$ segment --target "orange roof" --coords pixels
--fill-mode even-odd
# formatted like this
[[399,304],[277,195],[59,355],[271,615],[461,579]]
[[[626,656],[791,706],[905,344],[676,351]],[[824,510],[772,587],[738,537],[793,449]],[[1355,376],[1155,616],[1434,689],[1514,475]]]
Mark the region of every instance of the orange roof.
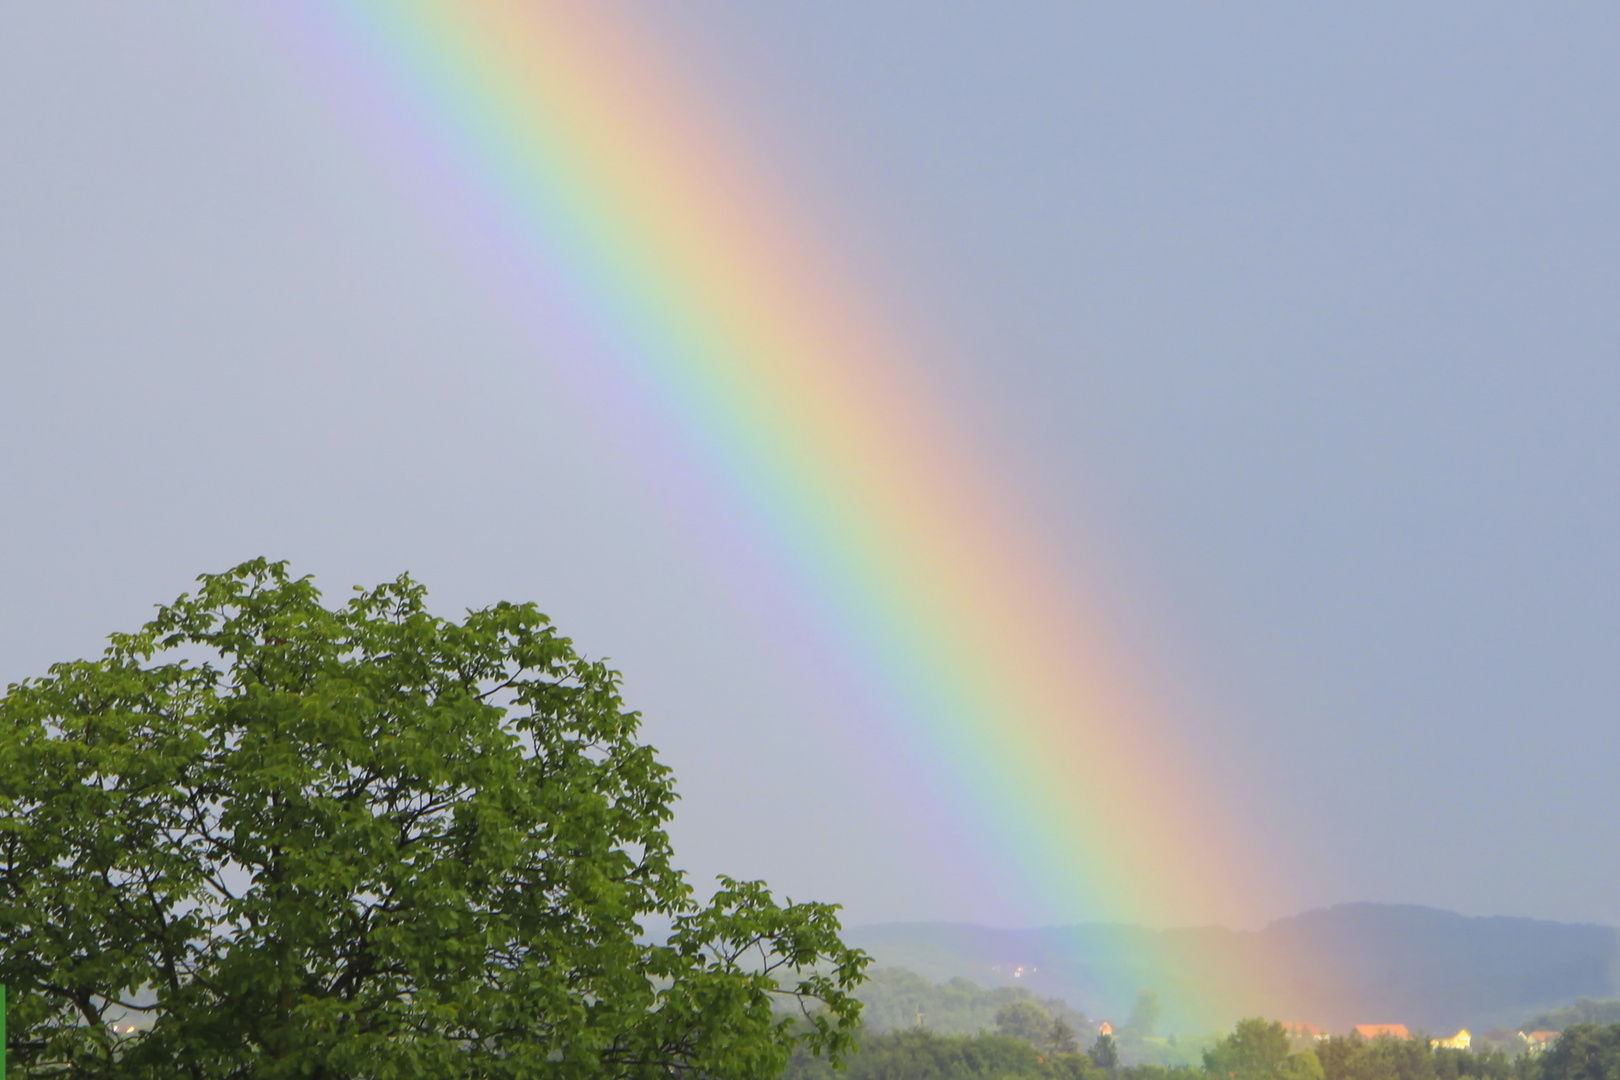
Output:
[[1355,1032],[1366,1038],[1376,1038],[1385,1037],[1399,1039],[1411,1039],[1410,1032],[1404,1024],[1370,1024],[1366,1025],[1356,1025]]
[[1557,1031],[1540,1030],[1527,1033],[1526,1038],[1531,1041],[1543,1043],[1555,1040],[1561,1034]]

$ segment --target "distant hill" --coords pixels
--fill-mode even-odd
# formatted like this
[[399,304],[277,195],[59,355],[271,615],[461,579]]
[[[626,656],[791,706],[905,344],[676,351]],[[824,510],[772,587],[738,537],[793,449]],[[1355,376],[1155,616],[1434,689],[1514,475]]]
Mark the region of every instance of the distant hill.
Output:
[[1156,931],[1134,926],[1094,924],[1027,930],[1001,930],[962,924],[887,924],[854,928],[847,939],[873,954],[879,965],[901,966],[938,982],[959,977],[993,985],[1020,985],[1039,995],[1062,998],[1093,1017],[1122,1017],[1140,989],[1157,989],[1166,1005],[1165,1030],[1203,1033],[1250,1014],[1312,1023],[1336,1033],[1359,1023],[1403,1022],[1415,1030],[1453,1032],[1459,1027],[1519,1026],[1526,1018],[1585,998],[1614,996],[1620,959],[1620,936],[1613,927],[1505,917],[1474,918],[1429,908],[1361,903],[1341,905],[1280,920],[1257,932],[1204,928]]
[[1591,1024],[1608,1025],[1620,1023],[1620,999],[1596,1000],[1582,998],[1574,1003],[1537,1015],[1524,1022],[1520,1031],[1549,1030],[1561,1031],[1574,1024]]

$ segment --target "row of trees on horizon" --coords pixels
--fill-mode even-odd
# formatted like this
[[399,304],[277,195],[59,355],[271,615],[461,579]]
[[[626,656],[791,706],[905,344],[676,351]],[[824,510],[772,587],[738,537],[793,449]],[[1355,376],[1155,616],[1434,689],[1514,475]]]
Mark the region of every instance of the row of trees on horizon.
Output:
[[1121,1063],[1117,1041],[1106,1033],[1082,1051],[1065,1021],[1058,1019],[1044,1032],[1012,1033],[1030,1018],[1026,1010],[1012,1010],[1005,1030],[968,1035],[935,1033],[923,1028],[863,1036],[844,1073],[837,1073],[827,1061],[799,1051],[789,1062],[788,1080],[830,1080],[839,1074],[850,1080],[1616,1080],[1620,1075],[1620,1025],[1573,1024],[1546,1052],[1512,1057],[1499,1049],[1476,1050],[1441,1047],[1426,1039],[1366,1038],[1354,1033],[1301,1044],[1277,1021],[1249,1018],[1201,1052],[1199,1064]]
[[[1022,984],[985,987],[961,976],[936,983],[906,968],[887,965],[870,969],[857,995],[863,1004],[862,1025],[868,1032],[881,1034],[923,1026],[938,1034],[976,1034],[987,1029],[1016,1034],[1005,1029],[1003,1011],[1013,1004],[1027,1017],[1024,1027],[1061,1020],[1076,1031],[1096,1030],[1101,1024],[1061,998],[1039,996]],[[1581,999],[1571,1004],[1540,1012],[1511,1029],[1474,1030],[1473,1043],[1477,1049],[1483,1041],[1514,1056],[1526,1048],[1520,1032],[1559,1031],[1576,1024],[1620,1024],[1620,999]],[[1154,990],[1140,991],[1125,1020],[1110,1025],[1118,1043],[1140,1051],[1187,1044],[1197,1047],[1201,1039],[1182,1030],[1181,1037],[1158,1038],[1166,1012]],[[1181,1060],[1157,1060],[1161,1064],[1194,1064],[1196,1053]],[[1219,1035],[1212,1030],[1201,1041],[1207,1045]],[[1135,1063],[1141,1055],[1128,1053],[1127,1058]]]
[[[1574,1075],[1620,1080],[1620,1058],[1596,1072],[1583,1072],[1571,1063],[1605,1058],[1620,1042],[1620,1001],[1583,1000],[1527,1019],[1520,1029],[1568,1031],[1569,1039],[1557,1053],[1531,1054],[1515,1033],[1487,1032],[1466,1050],[1443,1046],[1425,1037],[1367,1039],[1355,1034],[1318,1039],[1291,1032],[1280,1023],[1250,1018],[1225,1034],[1159,1037],[1158,1028],[1163,1011],[1154,991],[1141,991],[1126,1020],[1099,1036],[1098,1025],[1060,998],[1041,998],[1023,986],[985,988],[961,977],[936,984],[904,968],[876,968],[857,993],[863,1004],[863,1039],[851,1076],[902,1080],[990,1076],[1114,1077],[1129,1080],[1181,1080],[1223,1075],[1240,1080],[1522,1080],[1553,1080]],[[791,1071],[801,1078],[829,1075],[807,1059],[796,1059]]]

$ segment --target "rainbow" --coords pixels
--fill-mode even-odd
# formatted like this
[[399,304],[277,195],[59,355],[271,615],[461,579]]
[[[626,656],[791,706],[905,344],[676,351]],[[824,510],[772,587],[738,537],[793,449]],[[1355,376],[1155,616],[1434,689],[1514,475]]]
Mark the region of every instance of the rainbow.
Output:
[[713,500],[740,525],[753,564],[768,569],[811,639],[783,643],[833,658],[873,701],[870,739],[894,747],[920,775],[918,789],[952,794],[937,816],[989,877],[1012,884],[1026,919],[1063,922],[1113,920],[1152,924],[1252,918],[1265,910],[1261,861],[1213,786],[1185,759],[1173,725],[1076,600],[1060,560],[1021,512],[983,454],[966,445],[906,342],[850,284],[793,207],[776,198],[734,129],[612,5],[353,0],[298,8],[285,25],[345,108],[360,104],[369,134],[410,165],[399,171],[535,332],[547,358],[571,358],[567,335],[589,335],[604,346],[566,376],[609,424],[621,407],[650,418],[624,445],[655,482],[671,453],[694,462]]

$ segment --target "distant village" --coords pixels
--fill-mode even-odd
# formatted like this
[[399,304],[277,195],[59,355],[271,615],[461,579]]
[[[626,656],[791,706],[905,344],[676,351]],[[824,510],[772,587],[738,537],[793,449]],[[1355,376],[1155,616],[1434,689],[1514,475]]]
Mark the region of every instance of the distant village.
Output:
[[[1478,1039],[1484,1048],[1536,1053],[1546,1049],[1557,1039],[1560,1033],[1552,1030],[1514,1031],[1498,1028],[1483,1033]],[[1360,1024],[1353,1027],[1353,1033],[1365,1039],[1388,1038],[1398,1040],[1410,1040],[1416,1038],[1406,1024]],[[1330,1037],[1329,1033],[1310,1023],[1283,1022],[1282,1027],[1293,1040],[1306,1043],[1323,1041]],[[1432,1047],[1466,1050],[1474,1049],[1475,1037],[1468,1029],[1464,1028],[1449,1038],[1428,1038]],[[1111,1033],[1113,1028],[1107,1021],[1099,1026],[1099,1034],[1104,1029]]]
[[[1506,1028],[1493,1028],[1480,1036],[1481,1049],[1499,1049],[1537,1054],[1558,1041],[1558,1031],[1511,1031]],[[1358,1023],[1345,1035],[1357,1035],[1366,1040],[1414,1040],[1415,1036],[1404,1023]],[[1283,1021],[1280,1025],[1294,1043],[1308,1044],[1326,1042],[1331,1034],[1313,1024]],[[1474,1032],[1462,1027],[1457,1033],[1449,1038],[1435,1038],[1429,1035],[1429,1047],[1449,1049],[1474,1049]],[[1104,1020],[1096,1025],[1098,1038],[1116,1035],[1114,1020]]]
[[[1538,1053],[1548,1048],[1558,1039],[1560,1032],[1553,1030],[1512,1031],[1499,1028],[1482,1033],[1478,1038],[1480,1048],[1513,1052]],[[1366,1040],[1385,1039],[1408,1041],[1417,1038],[1404,1023],[1355,1024],[1349,1033]],[[1292,1042],[1303,1047],[1330,1039],[1330,1033],[1311,1023],[1284,1021],[1280,1025]],[[1462,1050],[1475,1049],[1476,1037],[1466,1027],[1447,1038],[1427,1037],[1429,1047]],[[1112,1021],[1104,1020],[1094,1025],[1098,1037],[1114,1037],[1117,1029]]]

